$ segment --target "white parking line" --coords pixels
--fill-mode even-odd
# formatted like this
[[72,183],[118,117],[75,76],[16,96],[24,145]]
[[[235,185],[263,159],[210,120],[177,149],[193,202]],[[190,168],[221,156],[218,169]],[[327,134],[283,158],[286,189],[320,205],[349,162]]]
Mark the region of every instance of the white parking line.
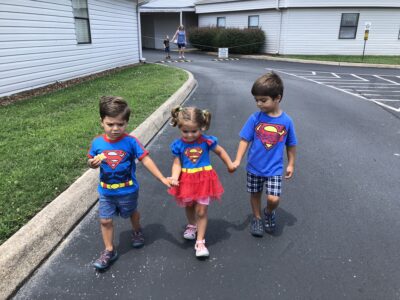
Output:
[[338,78],[342,78],[339,76],[335,73],[331,73],[334,77]]
[[354,74],[350,74],[350,75],[359,79],[363,81],[368,81],[368,80],[359,76]]
[[400,84],[394,81],[392,81],[388,79],[386,79],[378,75],[373,75],[373,76],[382,80],[384,80],[388,82],[392,83],[396,85],[400,85]]

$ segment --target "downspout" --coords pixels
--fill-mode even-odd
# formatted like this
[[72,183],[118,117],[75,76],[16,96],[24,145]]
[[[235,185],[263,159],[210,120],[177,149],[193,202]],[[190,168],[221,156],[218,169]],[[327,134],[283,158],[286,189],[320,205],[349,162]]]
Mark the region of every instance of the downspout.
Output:
[[276,9],[280,14],[279,28],[278,35],[278,43],[277,47],[276,54],[279,54],[280,50],[281,42],[281,37],[282,21],[282,11],[280,9],[280,0],[276,0]]
[[137,0],[136,4],[137,14],[137,22],[138,40],[138,45],[139,61],[142,62],[146,60],[146,59],[142,57],[142,43],[141,30],[141,26],[140,9],[139,0]]

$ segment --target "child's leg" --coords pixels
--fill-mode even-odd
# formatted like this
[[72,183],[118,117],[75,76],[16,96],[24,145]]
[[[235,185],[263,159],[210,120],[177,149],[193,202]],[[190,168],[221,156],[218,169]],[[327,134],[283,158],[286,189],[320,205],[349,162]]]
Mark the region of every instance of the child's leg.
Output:
[[279,206],[280,197],[279,196],[267,195],[267,204],[266,211],[269,215],[270,214]]
[[140,214],[136,209],[135,211],[131,216],[131,218],[130,218],[133,229],[135,232],[139,231],[141,229],[140,222]]
[[196,225],[195,207],[195,205],[191,205],[193,206],[186,206],[185,209],[186,216],[189,224],[194,225]]
[[250,200],[253,214],[257,219],[261,219],[261,199],[262,191],[255,193],[251,193]]
[[208,206],[203,204],[196,204],[195,207],[196,216],[197,224],[197,240],[199,241],[204,240],[208,221],[207,210],[208,210]]
[[104,244],[105,245],[105,249],[109,251],[113,251],[113,236],[114,232],[113,227],[113,220],[111,219],[100,219],[101,226],[101,230]]

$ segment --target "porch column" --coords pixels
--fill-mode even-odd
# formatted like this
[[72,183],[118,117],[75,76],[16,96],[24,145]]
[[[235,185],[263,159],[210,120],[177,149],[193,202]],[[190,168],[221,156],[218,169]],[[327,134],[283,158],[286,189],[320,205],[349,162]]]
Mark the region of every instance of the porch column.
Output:
[[182,20],[182,11],[180,11],[180,25],[183,25]]

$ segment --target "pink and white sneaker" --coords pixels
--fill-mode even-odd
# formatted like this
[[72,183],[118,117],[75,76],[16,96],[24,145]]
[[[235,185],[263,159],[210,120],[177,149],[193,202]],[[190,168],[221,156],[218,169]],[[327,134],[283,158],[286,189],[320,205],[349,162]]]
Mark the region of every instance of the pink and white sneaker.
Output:
[[195,247],[196,253],[196,257],[200,258],[204,258],[209,256],[209,252],[206,246],[205,245],[205,240],[197,240],[194,249]]
[[192,240],[196,239],[197,227],[198,226],[194,225],[188,224],[183,234],[184,239],[191,240]]

